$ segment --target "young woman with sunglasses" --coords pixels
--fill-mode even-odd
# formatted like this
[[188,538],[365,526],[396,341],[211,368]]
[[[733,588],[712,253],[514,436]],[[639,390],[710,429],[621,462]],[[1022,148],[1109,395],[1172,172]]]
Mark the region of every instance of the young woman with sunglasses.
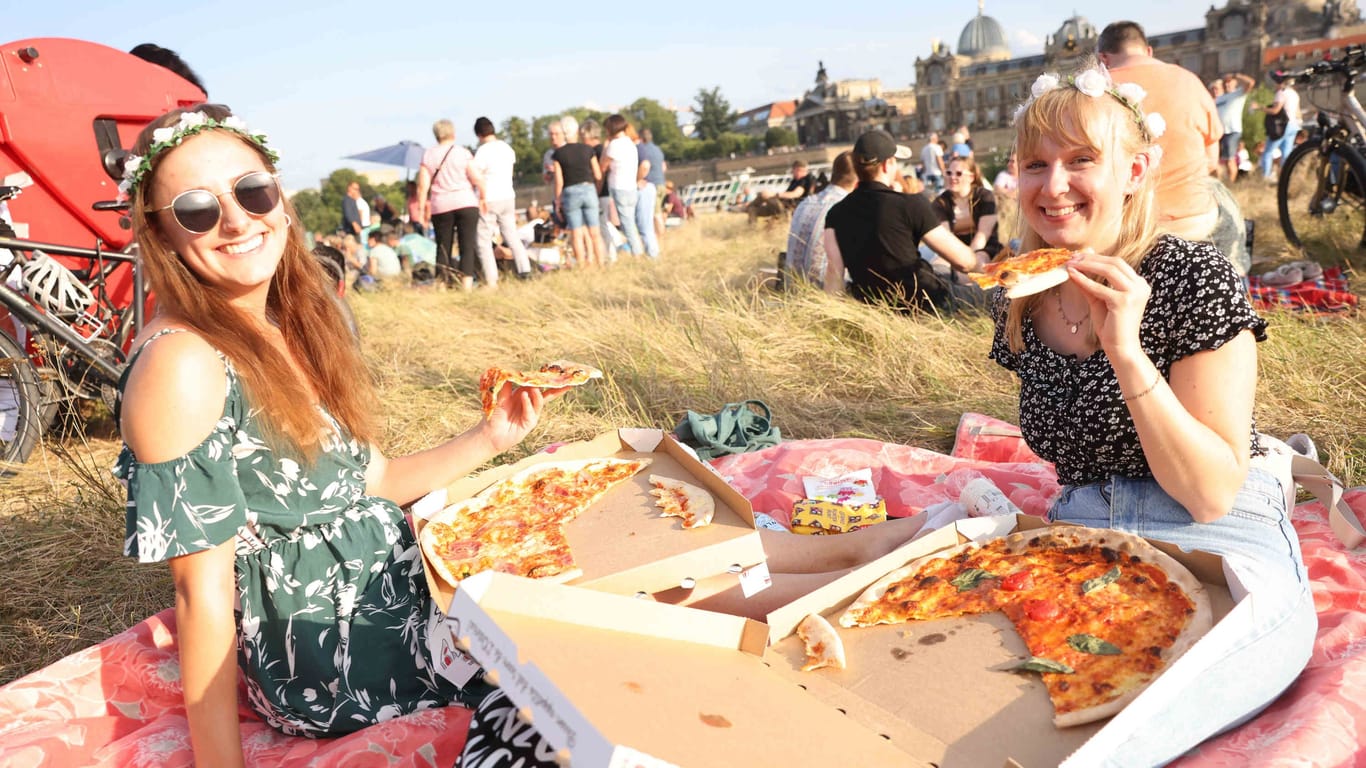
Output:
[[936,209],[942,220],[947,222],[951,231],[981,259],[989,261],[995,258],[1002,248],[997,231],[998,216],[995,197],[992,192],[984,187],[978,166],[973,158],[954,156],[948,163],[946,175],[946,190],[935,199]]
[[1314,605],[1282,486],[1255,458],[1265,452],[1252,415],[1258,374],[1256,342],[1265,338],[1266,323],[1252,309],[1233,265],[1213,246],[1159,233],[1153,206],[1163,120],[1142,110],[1143,89],[1130,82],[1116,86],[1094,62],[1073,76],[1042,75],[1016,118],[1023,248],[1057,247],[1082,252],[1068,266],[1069,280],[1041,294],[1010,301],[999,289],[992,299],[996,326],[991,357],[1020,377],[1019,421],[1028,446],[1055,465],[1063,489],[1050,511],[1051,520],[1116,529],[1222,556],[1235,599],[1250,591],[1251,608],[1242,636],[1223,638],[1222,654],[1181,658],[1182,671],[1158,707],[1125,710],[1106,726],[1116,737],[1105,752],[1093,742],[1069,759],[1083,765],[1159,765],[1173,759],[1201,741],[1251,718],[1290,685],[1309,659],[1316,628]]
[[114,470],[128,485],[126,554],[147,562],[167,560],[174,580],[182,681],[192,746],[199,764],[243,765],[236,696],[239,670],[245,679],[248,703],[268,724],[286,733],[317,737],[346,733],[407,712],[481,698],[488,689],[461,691],[433,673],[424,638],[434,611],[424,583],[417,546],[399,506],[447,484],[520,441],[537,422],[545,401],[560,392],[503,388],[493,413],[451,441],[419,454],[389,459],[377,449],[376,395],[357,347],[336,341],[349,335],[323,276],[279,191],[273,151],[223,106],[202,105],[161,116],[139,134],[121,186],[131,198],[134,227],[158,310],[138,341],[122,388],[118,420],[125,445]]

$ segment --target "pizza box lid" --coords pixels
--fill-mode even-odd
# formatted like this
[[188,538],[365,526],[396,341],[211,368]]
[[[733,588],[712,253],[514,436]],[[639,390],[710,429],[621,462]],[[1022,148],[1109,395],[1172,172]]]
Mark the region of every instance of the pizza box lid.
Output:
[[[813,695],[848,712],[850,717],[888,736],[894,745],[942,767],[1011,765],[1032,768],[1057,765],[1080,766],[1099,764],[1129,734],[1113,727],[1115,719],[1064,729],[1054,728],[1048,692],[1036,678],[1001,671],[1028,656],[1024,643],[1003,614],[848,629],[839,627],[838,618],[853,600],[883,575],[922,556],[971,540],[983,541],[1013,532],[1050,526],[1045,520],[1022,515],[966,519],[929,533],[767,614],[772,644],[765,657],[776,671],[802,683]],[[1163,542],[1150,542],[1189,568],[1206,586],[1216,621],[1215,627],[1123,710],[1159,710],[1177,694],[1183,676],[1209,658],[1218,658],[1236,641],[1251,611],[1247,600],[1234,601],[1229,592],[1242,593],[1225,572],[1221,558],[1204,552],[1186,552]],[[823,614],[841,635],[849,665],[845,670],[822,669],[805,673],[799,670],[805,659],[803,644],[794,633],[797,624],[810,613]]]
[[[414,531],[419,535],[428,517],[450,504],[473,496],[492,484],[536,464],[590,458],[651,458],[652,464],[621,484],[566,526],[571,551],[582,574],[569,582],[603,591],[625,594],[652,593],[677,587],[686,579],[699,579],[733,572],[738,583],[746,570],[766,576],[761,564],[766,560],[749,501],[669,434],[657,429],[621,429],[602,434],[588,441],[569,443],[466,478],[426,496],[412,505]],[[651,473],[673,477],[704,488],[715,498],[715,514],[711,525],[684,531],[679,518],[660,518],[648,480]],[[423,554],[427,583],[439,606],[449,606],[455,590],[435,573]]]
[[767,639],[767,627],[749,619],[487,571],[463,581],[451,606],[445,626],[495,680],[556,750],[563,766],[593,768],[743,765],[778,765],[819,768],[843,765],[886,766],[924,765],[832,706],[803,693],[798,685],[769,669],[762,655]]

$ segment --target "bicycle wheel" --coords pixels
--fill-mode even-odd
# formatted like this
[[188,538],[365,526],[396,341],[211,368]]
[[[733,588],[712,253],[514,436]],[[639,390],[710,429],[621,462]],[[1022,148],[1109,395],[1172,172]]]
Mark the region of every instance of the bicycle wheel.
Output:
[[0,331],[0,461],[21,463],[27,460],[44,429],[41,412],[42,394],[35,370],[21,346],[6,333]]
[[1311,141],[1298,146],[1287,158],[1279,178],[1277,194],[1280,223],[1289,243],[1302,249],[1307,258],[1319,260],[1337,260],[1339,256],[1366,247],[1366,160],[1352,147],[1339,144],[1327,152],[1321,152],[1319,143]]

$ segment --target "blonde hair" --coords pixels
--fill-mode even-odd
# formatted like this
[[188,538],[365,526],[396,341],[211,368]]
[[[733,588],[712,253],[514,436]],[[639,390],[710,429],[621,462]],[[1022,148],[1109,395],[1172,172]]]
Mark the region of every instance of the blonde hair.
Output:
[[[1128,157],[1151,152],[1153,146],[1145,139],[1132,111],[1112,95],[1089,96],[1065,82],[1061,85],[1044,93],[1025,107],[1016,121],[1016,141],[1013,151],[1020,160],[1036,152],[1046,136],[1061,144],[1087,146],[1103,158],[1117,154]],[[1120,231],[1111,254],[1136,267],[1151,249],[1158,235],[1154,196],[1157,178],[1156,157],[1151,154],[1148,170],[1125,200],[1121,210]],[[1023,318],[1029,315],[1042,299],[1043,294],[1011,301],[1004,330],[1011,350],[1017,352],[1023,350]],[[1049,246],[1028,224],[1021,212],[1019,222],[1021,253]],[[1082,65],[1078,72],[1097,66],[1093,60]]]
[[[160,313],[195,331],[231,361],[251,404],[258,408],[265,439],[275,447],[292,447],[310,461],[318,456],[322,436],[329,428],[308,390],[310,385],[321,403],[353,439],[372,442],[377,433],[374,414],[377,400],[370,375],[357,345],[353,344],[324,269],[308,249],[299,226],[288,226],[283,255],[272,278],[267,299],[267,316],[277,323],[285,343],[302,370],[302,381],[284,356],[263,335],[256,322],[234,306],[222,290],[200,279],[168,245],[160,230],[162,221],[178,227],[170,216],[158,217],[151,212],[149,196],[164,158],[180,150],[178,145],[155,156],[143,182],[133,191],[132,220],[144,267]],[[155,129],[176,124],[182,112],[200,111],[219,122],[232,113],[223,105],[203,104],[166,113],[146,126],[134,142],[133,152],[145,155]],[[216,131],[241,141],[259,156],[267,170],[275,174],[275,166],[262,148],[235,132]],[[286,214],[297,220],[289,200],[282,198],[280,204]]]
[[455,128],[453,122],[449,119],[442,118],[438,120],[434,123],[432,128],[434,136],[438,143],[455,139]]

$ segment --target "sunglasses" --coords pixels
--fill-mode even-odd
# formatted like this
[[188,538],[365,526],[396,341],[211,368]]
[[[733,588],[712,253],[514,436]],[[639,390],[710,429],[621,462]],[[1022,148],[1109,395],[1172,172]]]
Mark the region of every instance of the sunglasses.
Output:
[[[157,212],[171,210],[178,224],[189,233],[204,234],[214,229],[220,221],[222,210],[219,200],[227,192],[216,194],[204,189],[189,189],[177,195],[169,205],[153,210]],[[280,190],[278,179],[271,173],[264,171],[256,171],[245,174],[233,182],[230,192],[238,205],[248,214],[254,216],[263,216],[274,210],[280,202]]]

